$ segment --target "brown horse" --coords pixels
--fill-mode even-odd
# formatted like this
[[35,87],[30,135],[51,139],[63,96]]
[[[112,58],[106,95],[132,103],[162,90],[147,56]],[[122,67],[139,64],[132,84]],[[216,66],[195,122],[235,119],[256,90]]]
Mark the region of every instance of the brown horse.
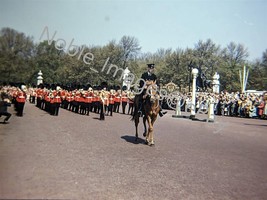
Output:
[[[154,145],[154,141],[153,126],[155,121],[156,121],[158,114],[160,110],[159,100],[159,96],[154,88],[149,91],[143,97],[143,112],[144,110],[143,117],[144,131],[143,136],[146,137],[146,143],[150,146]],[[134,99],[134,110],[132,120],[134,120],[136,129],[136,140],[135,138],[136,142],[138,138],[138,128],[139,120],[138,109],[139,99],[142,98],[141,95],[136,95]],[[146,122],[148,123],[148,129],[147,131]],[[152,85],[152,88],[157,87]]]

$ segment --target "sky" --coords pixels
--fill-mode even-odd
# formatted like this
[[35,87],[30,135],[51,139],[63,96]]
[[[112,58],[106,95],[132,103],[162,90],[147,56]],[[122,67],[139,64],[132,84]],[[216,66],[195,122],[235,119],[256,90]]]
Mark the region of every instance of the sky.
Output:
[[125,35],[137,38],[141,47],[141,51],[145,53],[149,52],[154,53],[161,48],[167,49],[171,48],[174,50],[178,48],[184,49],[189,48],[194,48],[198,41],[210,39],[216,44],[225,47],[231,42],[238,44],[242,44],[247,48],[250,55],[248,59],[251,61],[262,57],[263,52],[267,49],[267,0],[158,0],[156,1],[148,0],[58,0],[0,0],[0,29],[4,27],[9,27],[33,37],[36,43],[43,41],[46,37],[40,38],[41,34],[47,25],[50,37],[56,32],[55,39],[61,38],[65,40],[67,45],[74,39],[73,44],[92,46],[103,46],[114,40],[118,42]]

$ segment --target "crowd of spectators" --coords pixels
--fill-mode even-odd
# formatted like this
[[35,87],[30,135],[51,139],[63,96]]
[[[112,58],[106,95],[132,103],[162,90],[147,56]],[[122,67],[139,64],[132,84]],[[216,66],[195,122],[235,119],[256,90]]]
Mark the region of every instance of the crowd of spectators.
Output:
[[[267,93],[260,93],[262,94],[254,93],[250,93],[228,92],[222,92],[219,94],[204,92],[196,92],[196,103],[195,101],[196,108],[196,112],[200,112],[204,113],[208,112],[209,103],[214,102],[214,114],[216,115],[236,117],[251,118],[263,119],[267,119]],[[181,100],[180,104],[181,106],[181,111],[189,112],[191,107],[192,102],[192,98],[191,93],[180,94]]]

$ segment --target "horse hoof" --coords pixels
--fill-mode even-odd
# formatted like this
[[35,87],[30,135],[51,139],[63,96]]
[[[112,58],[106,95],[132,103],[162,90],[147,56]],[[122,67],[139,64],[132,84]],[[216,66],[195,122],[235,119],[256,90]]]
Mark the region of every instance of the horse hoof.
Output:
[[156,144],[153,142],[149,142],[148,145],[150,146],[154,146]]
[[138,137],[136,137],[135,140],[136,142],[138,139]]

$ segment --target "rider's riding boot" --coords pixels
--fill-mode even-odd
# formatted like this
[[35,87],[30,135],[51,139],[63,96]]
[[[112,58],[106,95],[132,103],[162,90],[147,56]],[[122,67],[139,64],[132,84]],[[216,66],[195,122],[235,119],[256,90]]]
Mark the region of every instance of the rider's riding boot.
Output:
[[138,116],[141,117],[142,115],[142,110],[140,108],[138,111]]
[[159,116],[162,117],[168,112],[166,111],[162,111],[161,105],[160,107]]

